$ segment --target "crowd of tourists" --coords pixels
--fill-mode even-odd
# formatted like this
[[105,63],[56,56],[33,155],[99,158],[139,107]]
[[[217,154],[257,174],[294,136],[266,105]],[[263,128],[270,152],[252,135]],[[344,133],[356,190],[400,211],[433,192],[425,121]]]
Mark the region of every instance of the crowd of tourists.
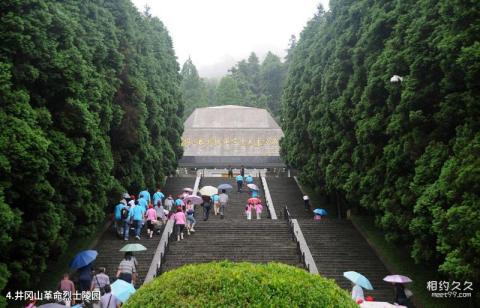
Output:
[[[60,292],[70,294],[70,298],[61,300],[57,305],[63,304],[67,307],[84,307],[86,306],[96,308],[119,308],[122,304],[122,300],[112,293],[112,284],[113,280],[108,276],[104,267],[99,267],[95,273],[92,267],[91,263],[76,271],[77,284],[72,281],[69,274],[65,272],[56,289]],[[124,259],[121,262],[115,275],[115,279],[134,284],[136,277],[136,269],[138,264],[132,252],[127,252]],[[96,299],[92,298],[88,300],[78,300],[72,294],[90,292],[99,292],[100,298]],[[35,307],[34,303],[29,307]]]
[[148,238],[152,238],[156,234],[160,234],[161,228],[170,218],[185,223],[182,219],[182,214],[176,214],[180,212],[186,215],[184,220],[188,221],[189,226],[188,231],[194,232],[195,220],[193,216],[194,208],[192,204],[183,200],[191,194],[192,190],[188,188],[185,190],[174,199],[171,194],[166,197],[160,188],[158,188],[152,197],[147,190],[142,191],[138,194],[138,198],[134,195],[124,194],[123,197],[115,207],[114,212],[115,228],[119,236],[122,236],[125,241],[129,240],[131,231],[134,231],[135,238],[141,240],[142,229],[146,229],[146,234]]

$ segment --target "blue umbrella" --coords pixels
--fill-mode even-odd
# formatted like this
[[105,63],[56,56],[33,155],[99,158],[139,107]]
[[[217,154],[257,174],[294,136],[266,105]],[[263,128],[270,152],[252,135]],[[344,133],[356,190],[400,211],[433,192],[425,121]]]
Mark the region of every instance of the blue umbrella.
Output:
[[321,216],[325,216],[328,215],[327,211],[326,210],[321,208],[318,208],[313,211],[315,215],[316,214]]
[[111,284],[111,293],[117,297],[122,303],[125,303],[130,296],[136,291],[133,285],[121,279],[117,279],[114,283]]
[[97,251],[93,250],[86,250],[79,253],[71,260],[70,265],[69,263],[70,268],[77,269],[85,266],[93,262],[96,258],[98,254]]
[[343,276],[348,279],[355,284],[356,284],[368,290],[373,290],[373,287],[367,278],[361,274],[357,272],[353,271],[343,272]]
[[233,187],[229,184],[222,184],[217,187],[219,191],[220,193],[222,189],[223,190],[229,191],[233,190]]

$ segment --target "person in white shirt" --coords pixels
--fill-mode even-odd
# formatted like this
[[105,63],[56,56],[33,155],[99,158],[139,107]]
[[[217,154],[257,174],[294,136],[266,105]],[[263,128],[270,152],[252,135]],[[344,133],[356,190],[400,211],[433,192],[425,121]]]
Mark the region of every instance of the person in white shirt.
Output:
[[310,209],[309,196],[307,195],[305,195],[303,196],[304,204],[305,211],[310,211]]
[[352,294],[352,299],[356,301],[357,302],[360,298],[363,302],[365,300],[364,297],[364,293],[362,287],[356,284],[353,285],[351,296]]
[[228,200],[228,196],[225,189],[223,189],[221,194],[219,196],[220,207],[220,211],[221,219],[223,219],[224,218],[225,208],[227,204]]
[[168,212],[172,211],[172,209],[174,202],[172,195],[170,194],[167,199],[166,199],[164,203],[165,205],[166,210],[170,211]]

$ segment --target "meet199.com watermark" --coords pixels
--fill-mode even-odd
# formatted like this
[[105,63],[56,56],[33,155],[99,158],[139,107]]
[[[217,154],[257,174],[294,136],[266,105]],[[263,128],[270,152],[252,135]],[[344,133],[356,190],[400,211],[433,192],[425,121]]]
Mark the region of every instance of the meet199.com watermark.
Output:
[[431,296],[437,298],[471,298],[473,290],[473,283],[468,281],[461,282],[457,281],[449,282],[451,281],[436,281],[432,280],[427,282],[427,290],[431,292]]

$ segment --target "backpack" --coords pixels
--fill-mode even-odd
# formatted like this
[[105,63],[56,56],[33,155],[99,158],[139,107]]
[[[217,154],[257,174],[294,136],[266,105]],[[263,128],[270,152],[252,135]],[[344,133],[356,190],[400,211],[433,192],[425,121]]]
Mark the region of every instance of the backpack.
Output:
[[129,214],[129,210],[128,209],[124,207],[124,208],[121,209],[121,213],[120,214],[122,220],[123,218],[123,220],[128,218]]

